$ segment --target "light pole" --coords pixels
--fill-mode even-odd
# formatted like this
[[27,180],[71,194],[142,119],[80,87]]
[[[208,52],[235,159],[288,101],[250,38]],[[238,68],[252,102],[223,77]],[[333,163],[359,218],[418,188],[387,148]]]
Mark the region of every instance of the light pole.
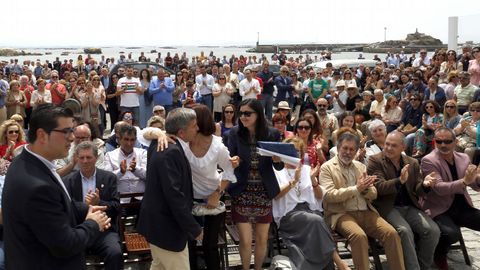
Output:
[[384,43],[386,40],[386,35],[387,27],[384,27]]

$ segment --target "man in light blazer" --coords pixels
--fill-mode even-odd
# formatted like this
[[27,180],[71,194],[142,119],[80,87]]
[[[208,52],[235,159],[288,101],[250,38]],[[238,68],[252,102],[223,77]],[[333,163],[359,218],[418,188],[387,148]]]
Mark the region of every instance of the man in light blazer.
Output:
[[388,261],[389,269],[395,270],[400,269],[405,269],[400,237],[395,229],[381,217],[371,203],[377,196],[377,189],[373,186],[376,176],[366,176],[366,166],[354,159],[360,144],[359,136],[346,132],[339,136],[337,145],[338,153],[334,158],[328,161],[321,166],[320,178],[321,184],[326,190],[323,201],[326,220],[332,228],[348,239],[350,243],[352,256],[355,269],[369,270],[368,236],[378,239],[383,244]]
[[470,163],[470,159],[466,154],[455,151],[456,143],[456,138],[453,130],[443,127],[436,129],[434,137],[436,149],[422,159],[421,164],[421,169],[424,175],[434,172],[437,182],[432,188],[432,192],[428,193],[420,203],[424,211],[433,218],[440,228],[441,234],[439,242],[435,251],[435,263],[439,269],[449,269],[446,258],[450,245],[458,241],[461,233],[460,227],[466,227],[480,232],[480,210],[473,207],[472,201],[466,189],[469,186],[476,191],[480,191],[480,169]]

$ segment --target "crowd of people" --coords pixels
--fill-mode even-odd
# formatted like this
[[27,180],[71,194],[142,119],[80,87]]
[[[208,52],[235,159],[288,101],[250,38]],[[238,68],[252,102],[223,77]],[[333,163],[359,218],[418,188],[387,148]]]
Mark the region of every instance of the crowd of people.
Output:
[[[0,65],[0,176],[4,180],[1,207],[5,256],[0,256],[1,269],[85,269],[85,251],[102,256],[106,269],[124,269],[118,219],[123,214],[119,194],[138,193],[144,195],[131,199],[142,201],[137,228],[150,245],[153,260],[150,269],[198,269],[196,240],[201,240],[206,269],[219,269],[218,235],[225,220],[225,212],[221,206],[227,192],[231,200],[231,217],[239,232],[242,269],[250,269],[253,241],[254,269],[261,269],[266,255],[270,228],[273,223],[288,248],[290,260],[299,269],[350,269],[335,251],[332,231],[348,239],[355,269],[369,269],[368,237],[377,239],[385,248],[389,269],[449,269],[446,258],[450,245],[459,240],[461,226],[480,231],[480,211],[474,208],[467,187],[480,191],[480,48],[465,46],[460,56],[453,50],[438,50],[430,57],[421,49],[419,57],[389,54],[374,67],[334,67],[328,62],[323,70],[307,67],[315,58],[280,55],[218,58],[212,53],[188,58],[185,54],[155,58],[166,68],[138,70],[124,63],[135,62],[130,54],[121,56],[119,60],[78,56],[77,61],[25,62],[21,65],[15,60]],[[257,151],[260,140],[293,143],[302,162],[296,165],[285,163],[277,157],[261,156]],[[79,111],[74,112],[65,105],[67,101],[77,103]],[[280,75],[270,71],[270,65],[280,65]],[[142,52],[138,62],[149,61]],[[204,208],[194,215],[191,210],[196,207]],[[327,63],[331,55],[321,55]]]

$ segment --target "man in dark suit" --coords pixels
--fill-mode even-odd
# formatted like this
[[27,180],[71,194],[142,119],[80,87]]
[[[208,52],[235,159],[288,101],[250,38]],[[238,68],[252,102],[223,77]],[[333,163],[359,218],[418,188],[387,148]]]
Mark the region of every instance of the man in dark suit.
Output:
[[28,137],[30,143],[14,161],[7,172],[2,199],[6,264],[6,269],[24,270],[41,269],[49,270],[54,269],[59,270],[86,269],[84,251],[99,236],[101,231],[110,227],[110,219],[103,211],[105,207],[98,206],[92,207],[82,203],[76,203],[72,201],[60,177],[56,172],[53,160],[63,158],[67,155],[70,145],[73,140],[73,115],[70,110],[46,104],[38,107],[32,115]]
[[64,182],[69,193],[73,200],[77,202],[84,202],[88,205],[98,205],[107,207],[106,212],[108,216],[114,220],[113,225],[110,229],[103,232],[88,249],[94,254],[96,254],[103,258],[106,270],[116,270],[123,269],[123,264],[122,251],[116,223],[119,211],[119,197],[117,189],[117,178],[113,173],[96,168],[96,163],[98,156],[98,149],[93,142],[85,141],[76,146],[74,156],[79,167],[79,171],[75,171],[65,177]]
[[[287,101],[289,104],[290,108],[293,108],[293,103],[294,99],[293,94],[294,89],[292,80],[289,76],[289,68],[286,66],[282,66],[280,69],[280,76],[277,76],[274,80],[274,82],[278,92],[275,101],[275,106],[281,101]],[[289,97],[287,99],[287,93]]]
[[[378,176],[375,185],[378,194],[373,204],[381,216],[397,230],[401,239],[402,243],[405,265],[405,269],[412,270],[429,269],[433,262],[433,254],[440,235],[440,230],[434,221],[421,210],[418,200],[431,190],[431,188],[435,183],[433,176],[428,176],[423,179],[418,161],[401,153],[405,150],[405,135],[398,131],[394,131],[386,136],[384,151],[375,155],[371,156],[368,162],[367,174]],[[418,241],[415,241],[414,233],[418,235]]]
[[[165,151],[157,152],[157,141],[153,141],[148,151],[147,180],[137,228],[138,232],[145,236],[150,245],[153,260],[150,269],[190,269],[187,240],[203,239],[203,231],[192,215],[193,198],[192,177],[189,163],[180,144],[170,144]],[[166,120],[166,132],[187,143],[195,138],[198,128],[196,121],[196,115],[193,110],[185,108],[176,108],[169,113]]]

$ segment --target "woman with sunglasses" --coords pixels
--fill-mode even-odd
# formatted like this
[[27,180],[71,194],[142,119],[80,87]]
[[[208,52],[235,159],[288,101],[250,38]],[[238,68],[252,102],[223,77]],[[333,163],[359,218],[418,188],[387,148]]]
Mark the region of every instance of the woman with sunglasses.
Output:
[[233,94],[233,88],[231,84],[226,81],[226,76],[223,74],[218,75],[218,81],[214,85],[212,90],[212,94],[214,98],[213,103],[213,109],[215,123],[216,122],[220,121],[222,117],[222,108],[229,103]]
[[448,100],[445,104],[443,113],[444,119],[444,126],[450,129],[454,129],[460,122],[461,117],[458,113],[456,102],[453,100]]
[[0,127],[0,157],[11,162],[13,158],[13,153],[16,148],[25,144],[26,144],[24,131],[22,127],[14,120],[6,120]]
[[429,100],[424,103],[423,107],[422,126],[417,130],[415,134],[414,145],[414,151],[411,157],[419,158],[425,155],[427,148],[427,144],[433,140],[434,131],[439,127],[443,126],[443,115],[437,102]]
[[175,84],[175,88],[173,93],[172,94],[172,104],[174,108],[181,107],[180,97],[182,93],[186,91],[186,83],[188,79],[188,75],[189,73],[187,69],[182,69],[181,72],[177,72],[174,83]]
[[467,154],[472,158],[473,154],[473,150],[480,145],[480,102],[472,102],[469,107],[469,115],[462,118],[459,124],[453,129],[458,139],[457,143],[457,147],[459,151],[463,151]]
[[99,93],[98,93],[93,90],[93,86],[92,81],[88,81],[84,92],[80,93],[80,101],[82,109],[82,117],[84,121],[89,121],[97,127],[101,124],[100,112],[99,107],[101,98]]
[[274,174],[272,165],[278,166],[271,157],[259,156],[256,149],[258,141],[279,141],[280,136],[277,130],[273,128],[269,128],[264,114],[262,104],[257,99],[245,99],[240,102],[239,111],[240,122],[228,132],[228,146],[231,156],[239,156],[239,166],[234,170],[238,182],[229,184],[228,191],[232,198],[232,219],[239,231],[240,239],[240,253],[243,269],[249,269],[252,251],[252,224],[255,224],[255,236],[254,269],[258,270],[262,269],[262,265],[266,254],[268,235],[270,224],[273,220],[272,211],[272,200],[279,192],[279,187]]
[[222,137],[224,140],[225,145],[229,145],[228,144],[225,140],[227,140],[225,136],[229,130],[237,124],[237,118],[235,106],[232,104],[226,104],[222,109],[222,114],[221,121],[217,123],[216,124],[216,130],[215,135]]
[[349,86],[350,85],[357,87],[357,83],[355,79],[352,74],[352,71],[350,69],[346,69],[344,72],[343,77],[344,82],[345,80],[345,85]]
[[301,139],[306,147],[306,153],[304,157],[304,163],[308,165],[315,171],[318,173],[321,164],[326,161],[325,156],[322,150],[322,144],[318,141],[314,139],[312,131],[313,126],[311,122],[305,118],[301,117],[297,122],[294,128],[294,133],[297,138]]
[[449,50],[447,53],[447,57],[446,61],[442,62],[440,68],[440,72],[447,74],[450,72],[455,71],[463,71],[463,66],[462,62],[457,62],[457,56],[455,51],[453,50]]

